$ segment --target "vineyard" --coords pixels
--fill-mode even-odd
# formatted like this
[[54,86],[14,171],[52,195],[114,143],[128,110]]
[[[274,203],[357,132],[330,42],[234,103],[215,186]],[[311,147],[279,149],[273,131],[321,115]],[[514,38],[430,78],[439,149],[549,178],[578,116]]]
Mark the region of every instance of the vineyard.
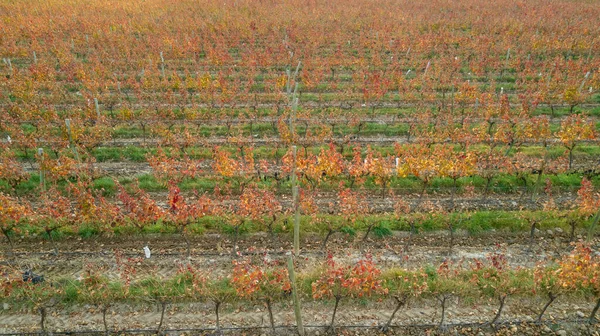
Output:
[[11,0],[0,4],[0,335],[34,334],[281,335],[600,335],[600,8],[594,0],[451,1],[233,0],[50,0],[39,2]]

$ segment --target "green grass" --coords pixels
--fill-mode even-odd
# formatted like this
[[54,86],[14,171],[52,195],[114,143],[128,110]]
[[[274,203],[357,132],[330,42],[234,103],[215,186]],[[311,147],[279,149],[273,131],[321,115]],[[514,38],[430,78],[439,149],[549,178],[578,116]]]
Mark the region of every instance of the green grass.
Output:
[[[181,190],[201,193],[214,191],[215,187],[223,188],[228,187],[233,188],[233,192],[239,190],[241,184],[247,184],[249,180],[241,177],[221,178],[211,174],[203,177],[182,179],[178,184]],[[493,193],[507,194],[522,191],[531,194],[535,189],[538,176],[534,174],[517,175],[499,174],[493,178],[488,191],[491,198]],[[558,192],[562,190],[575,191],[580,187],[583,175],[573,173],[563,173],[554,175],[542,174],[542,181],[538,187],[537,192],[543,192],[547,179],[551,180],[553,191]],[[386,188],[386,192],[391,190],[396,194],[420,194],[423,187],[422,181],[413,176],[403,177],[392,176]],[[27,180],[20,182],[13,190],[7,180],[0,180],[0,192],[22,196],[35,194],[39,191],[40,185],[39,175],[33,173]],[[135,177],[139,182],[139,188],[149,192],[163,192],[168,190],[168,181],[163,181],[150,174],[142,174]],[[458,198],[464,192],[466,187],[474,187],[477,193],[483,194],[487,181],[479,176],[458,178],[456,185],[456,194]],[[427,186],[426,191],[431,193],[451,195],[455,183],[449,178],[433,178]],[[104,176],[93,180],[93,189],[108,197],[113,197],[117,191],[114,177]],[[276,193],[283,194],[289,194],[291,186],[289,181],[280,181],[278,185],[273,177],[259,180],[251,180],[260,188],[274,188]],[[344,176],[330,177],[320,182],[318,189],[324,191],[337,191],[341,181],[347,187],[351,187],[351,180]],[[360,188],[369,190],[378,198],[382,191],[382,186],[377,184],[373,177],[367,177]],[[117,182],[126,187],[135,181],[130,177],[120,177]],[[63,180],[56,183],[58,189],[64,191],[69,181]],[[592,176],[591,181],[596,188],[600,188],[600,176]],[[309,185],[308,181],[300,179],[301,185]]]
[[141,162],[146,162],[146,157],[149,153],[154,154],[156,153],[156,148],[147,148],[131,146],[125,147],[103,147],[95,148],[91,153],[98,162],[105,162],[109,161],[116,162],[124,161]]
[[[155,155],[158,147],[137,147],[133,146],[119,147],[106,146],[93,149],[90,154],[99,162],[119,162],[123,161],[140,162],[146,162],[148,154]],[[277,148],[270,146],[256,146],[253,150],[256,159],[263,159],[272,160],[282,157],[289,149],[284,146]],[[592,160],[600,155],[600,145],[583,143],[576,146],[574,152],[574,160]],[[212,149],[201,146],[192,146],[185,149],[186,154],[193,159],[212,159]],[[541,158],[544,152],[542,146],[529,144],[518,147],[518,151],[527,156]],[[549,158],[555,159],[566,154],[566,149],[561,145],[549,145],[547,149]],[[395,151],[394,145],[371,145],[372,150],[382,155],[393,155]],[[32,162],[35,153],[31,150],[26,153],[18,150],[14,152],[22,162]],[[224,145],[220,149],[230,152],[234,158],[238,156],[239,150],[236,146]],[[327,147],[327,144],[306,147],[311,154],[318,154],[320,150]],[[352,158],[353,153],[351,145],[345,145],[342,155],[347,159]],[[482,152],[489,151],[489,146],[484,144],[477,144],[469,148]],[[174,148],[164,147],[163,150],[168,156],[174,153]],[[509,153],[509,157],[515,154],[517,150],[513,148]],[[48,150],[50,157],[55,158],[54,153]],[[82,158],[87,158],[87,153],[81,152]],[[461,150],[460,145],[455,145],[455,150]],[[298,152],[303,153],[305,147],[301,147]],[[377,125],[376,128],[386,128],[382,125]],[[502,152],[507,151],[504,146]],[[392,126],[389,132],[393,132]],[[365,134],[361,130],[361,135]]]
[[[375,224],[372,230],[373,235],[380,238],[390,235],[395,231],[410,231],[410,222],[414,222],[416,231],[421,233],[447,230],[451,222],[455,230],[463,230],[473,235],[484,233],[492,230],[506,232],[529,232],[531,220],[537,220],[539,230],[561,228],[566,232],[570,229],[566,211],[474,211],[469,212],[438,215],[427,213],[421,213],[411,214],[398,218],[390,214],[381,214],[361,216],[356,216],[354,221],[348,222],[346,218],[341,216],[320,214],[315,216],[301,216],[301,230],[303,234],[309,234],[318,233],[324,236],[330,227],[350,236],[355,236],[359,232],[366,232],[367,228],[371,223]],[[214,216],[205,216],[192,223],[188,226],[187,233],[193,235],[209,233],[221,233],[232,235],[235,231],[235,225],[239,225],[238,234],[249,234],[266,231],[266,225],[263,221],[246,220],[240,225],[239,218],[231,217],[226,218]],[[62,240],[77,235],[83,238],[90,238],[107,233],[120,236],[137,235],[141,233],[136,226],[126,223],[114,227],[108,228],[99,223],[86,222],[80,224],[75,228],[64,226],[53,232],[53,239]],[[142,233],[149,234],[178,234],[178,229],[170,223],[159,220],[143,227]],[[19,227],[21,235],[38,236],[45,240],[49,239],[43,230],[43,222],[32,221],[23,223]],[[293,220],[292,216],[280,216],[273,225],[273,232],[285,236],[292,234]],[[578,230],[588,229],[593,219],[589,218],[578,223]]]
[[144,190],[151,192],[162,191],[167,190],[167,185],[164,183],[159,182],[153,175],[145,174],[143,175],[138,176],[139,187]]
[[116,186],[113,178],[111,177],[103,177],[96,179],[93,183],[93,187],[95,190],[102,191],[103,196],[114,196],[116,190]]

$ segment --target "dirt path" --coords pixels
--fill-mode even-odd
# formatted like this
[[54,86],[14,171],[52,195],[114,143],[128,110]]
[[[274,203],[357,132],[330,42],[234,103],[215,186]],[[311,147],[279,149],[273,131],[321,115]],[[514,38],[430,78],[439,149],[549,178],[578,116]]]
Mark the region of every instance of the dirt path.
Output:
[[[371,302],[358,304],[348,300],[342,300],[336,318],[336,326],[359,326],[373,328],[358,330],[365,335],[380,335],[375,328],[386,322],[394,308],[393,301]],[[189,329],[214,328],[215,324],[214,307],[210,302],[170,304],[167,308],[163,329],[170,330],[169,335],[178,335],[183,333],[175,329]],[[103,330],[102,315],[97,307],[90,305],[78,305],[63,309],[50,309],[46,325],[48,331],[58,332]],[[160,320],[160,310],[153,304],[141,304],[131,305],[119,304],[111,307],[106,318],[110,330],[140,329],[156,329]],[[268,314],[261,301],[254,304],[242,303],[226,303],[221,308],[221,326],[225,328],[264,328],[244,335],[260,335],[270,333]],[[449,302],[445,320],[445,324],[466,323],[483,324],[491,320],[497,309],[493,302],[464,303],[455,298]],[[441,315],[440,307],[434,299],[426,299],[413,302],[398,312],[394,320],[394,324],[406,327],[410,325],[423,325],[436,326],[439,322]],[[516,299],[508,301],[500,320],[507,324],[503,329],[515,335],[524,334],[528,328],[509,321],[532,322],[544,303],[538,300]],[[325,327],[330,321],[333,308],[333,302],[314,301],[305,298],[302,306],[303,320],[309,335],[324,335]],[[0,333],[19,332],[39,332],[39,316],[27,310],[16,311],[9,307],[0,313]],[[559,319],[580,319],[588,314],[594,304],[590,302],[563,299],[556,302],[548,309],[545,316],[547,321]],[[293,310],[290,302],[285,301],[274,306],[274,319],[277,326],[295,326]],[[589,327],[582,323],[578,325],[561,324],[560,328],[569,330],[570,334],[585,334]],[[461,334],[476,335],[479,330],[491,335],[492,331],[489,327],[479,329],[472,326],[463,326]],[[555,335],[550,327],[538,326],[537,334]],[[278,335],[285,335],[293,330],[278,330]],[[229,334],[241,334],[241,330],[230,330]],[[344,328],[337,331],[345,335]],[[429,327],[435,331],[436,327]]]
[[[343,234],[334,234],[328,243],[327,249],[343,262],[354,263],[369,252],[379,266],[385,269],[395,267],[415,269],[431,265],[436,266],[448,259],[467,264],[471,261],[485,259],[487,254],[497,251],[504,253],[511,267],[534,267],[537,263],[557,258],[570,251],[569,239],[566,234],[553,230],[538,233],[532,247],[526,234],[494,233],[472,236],[464,232],[457,232],[451,251],[449,236],[445,233],[421,234],[415,236],[407,253],[405,249],[408,239],[406,233],[398,233],[394,236],[381,239],[369,239],[363,243],[360,235],[354,238]],[[177,273],[179,267],[187,263],[184,241],[178,236],[165,235],[161,237],[142,237],[136,236],[101,239],[70,239],[58,242],[59,256],[54,256],[51,243],[41,240],[26,240],[16,243],[14,259],[5,257],[4,262],[11,262],[23,268],[29,268],[51,280],[63,278],[78,278],[89,265],[104,266],[108,276],[114,279],[119,277],[114,258],[114,251],[118,250],[130,257],[141,258],[136,275],[137,279],[149,276],[171,277]],[[208,269],[221,274],[229,274],[232,267],[232,237],[213,234],[200,236],[193,236],[191,240],[191,264],[199,269]],[[260,263],[263,258],[285,261],[292,247],[288,237],[279,237],[273,242],[267,235],[256,234],[240,238],[238,252]],[[300,272],[313,270],[325,260],[325,251],[322,247],[323,236],[303,235],[302,252],[297,265]],[[152,252],[151,259],[144,259],[143,246],[148,246]]]

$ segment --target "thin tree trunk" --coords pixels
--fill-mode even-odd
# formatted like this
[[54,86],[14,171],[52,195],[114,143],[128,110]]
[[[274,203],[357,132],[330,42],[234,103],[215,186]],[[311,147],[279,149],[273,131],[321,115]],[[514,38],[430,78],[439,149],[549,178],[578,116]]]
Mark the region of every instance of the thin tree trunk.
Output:
[[270,299],[266,299],[265,301],[267,306],[267,309],[269,314],[269,318],[272,330],[275,334],[275,327],[273,314],[272,310],[271,301]]
[[216,321],[216,331],[220,331],[220,325],[219,314],[219,310],[221,303],[220,301],[215,301],[215,305]]
[[421,193],[418,199],[417,203],[415,207],[415,212],[420,206],[425,193],[427,185],[424,181]]
[[440,299],[440,297],[438,297],[438,301],[439,301],[442,307],[441,318],[440,323],[439,321],[438,328],[440,328],[440,330],[443,326],[445,318],[445,314],[446,306],[447,296],[443,295]]
[[109,331],[106,318],[108,310],[109,307],[106,304],[104,307],[103,305],[102,311],[103,319],[103,323],[105,331],[105,335],[109,335]]
[[514,142],[511,142],[508,148],[505,153],[505,156],[508,156],[513,147]]
[[165,312],[167,304],[167,302],[160,302],[161,308],[161,315],[159,324],[157,328],[157,334],[160,335],[164,319]]
[[549,301],[546,303],[538,316],[538,317],[536,320],[537,323],[540,323],[542,320],[542,318],[548,308],[553,302],[557,297],[557,295],[555,295],[552,293],[548,293]]
[[598,311],[600,308],[600,298],[599,298],[590,316],[589,321],[590,324],[593,324],[596,320],[595,316]]
[[538,174],[538,178],[534,187],[533,193],[531,199],[533,201],[534,201],[538,191],[540,183],[541,183],[543,173],[546,167],[546,165],[548,158],[547,145],[547,141],[544,140],[543,147],[544,145],[544,156],[541,167],[540,168]]
[[498,298],[500,305],[496,314],[490,324],[492,326],[494,326],[496,324],[500,317],[502,312],[505,305],[505,300],[506,302],[507,295],[503,295]]
[[575,232],[577,221],[573,220],[569,223],[571,228],[570,237],[570,242],[573,242],[575,237]]
[[486,184],[484,192],[484,197],[482,198],[486,201],[489,193],[489,187],[491,183],[492,177],[488,177],[490,178],[487,178]]
[[44,307],[40,307],[38,310],[40,314],[40,325],[41,331],[44,335],[46,332],[45,323],[47,312],[46,308]]
[[453,186],[451,196],[451,204],[453,211],[455,208],[455,197],[457,190],[457,179],[453,179]]
[[239,225],[236,225],[234,229],[234,237],[233,244],[232,255],[235,259],[237,256],[237,246],[239,229]]
[[268,227],[269,235],[271,238],[271,243],[275,246],[276,243],[275,234],[273,230],[273,226],[276,220],[277,219],[273,219],[273,220],[269,222]]
[[531,225],[530,236],[530,249],[532,249],[534,243],[535,235],[535,231],[537,223],[537,222],[534,221]]
[[543,167],[538,173],[538,178],[537,176],[536,182],[533,188],[533,191],[531,197],[531,201],[534,201],[536,196],[537,196],[538,189],[542,179],[543,173]]
[[339,303],[342,297],[340,295],[336,295],[335,298],[335,304],[333,313],[331,321],[329,328],[330,330],[334,329],[334,325],[335,319],[336,314]]
[[143,133],[143,146],[146,146],[146,126],[143,122],[141,125]]
[[369,225],[367,230],[362,240],[362,242],[365,242],[369,235],[374,225],[374,223]]
[[395,316],[395,315],[400,308],[406,304],[406,298],[405,296],[401,297],[402,298],[396,296],[395,298],[396,302],[396,306],[392,314],[385,325],[382,327],[382,331],[384,332],[388,331],[389,328]]
[[322,248],[325,249],[326,247],[326,245],[330,237],[335,231],[336,230],[329,229],[327,234],[323,242]]
[[10,256],[14,256],[13,255],[14,246],[12,240],[10,239],[9,232],[4,230],[2,230],[2,232],[6,238],[9,244],[9,249],[8,253]]
[[569,170],[573,169],[572,168],[573,158],[573,149],[575,148],[571,148],[570,150],[569,148]]

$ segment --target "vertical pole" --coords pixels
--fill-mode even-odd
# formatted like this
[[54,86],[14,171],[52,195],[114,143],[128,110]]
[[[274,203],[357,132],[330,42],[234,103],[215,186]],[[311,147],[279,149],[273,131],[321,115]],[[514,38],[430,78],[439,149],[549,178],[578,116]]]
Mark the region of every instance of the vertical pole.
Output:
[[40,188],[41,186],[42,190],[45,190],[45,183],[43,165],[43,155],[44,151],[43,148],[38,148],[38,154],[40,157]]
[[70,119],[65,119],[65,123],[67,131],[69,142],[69,144],[73,151],[75,157],[78,162],[80,162],[80,159],[76,148],[73,143],[71,128],[71,124]]
[[451,96],[451,112],[454,112],[454,96],[455,90],[454,85],[452,85]]
[[293,198],[294,220],[294,240],[293,244],[294,246],[294,255],[299,256],[299,245],[300,217],[299,210],[298,189],[296,173],[297,148],[297,147],[292,145],[293,160],[292,175],[292,194]]
[[288,262],[288,272],[292,289],[292,293],[294,305],[294,310],[296,321],[298,333],[300,336],[304,336],[305,334],[302,320],[301,309],[301,305],[299,299],[294,270],[293,259],[291,255]]
[[428,62],[424,71],[423,77],[424,75],[425,77],[430,66],[430,61],[428,61]]
[[[296,174],[297,148],[294,144],[292,147],[293,156],[292,179],[292,191],[294,215],[294,236],[293,241],[294,255],[298,256],[300,252],[299,246],[300,242],[299,236],[300,232],[300,214],[298,188]],[[286,71],[287,76],[286,91],[290,99],[291,106],[290,125],[290,131],[293,143],[295,137],[295,121],[298,104],[298,98],[296,97],[298,88],[298,83],[296,80],[299,69],[300,69],[301,63],[299,62],[292,76],[290,69]],[[292,80],[293,78],[294,84],[293,92],[291,86]]]
[[35,51],[33,51],[33,56],[34,64],[37,64],[37,56]]
[[590,71],[588,71],[584,77],[584,78],[581,83],[579,87],[578,92],[581,92],[584,86],[586,81],[590,74]]
[[98,100],[97,98],[94,98],[94,103],[97,116],[97,119],[100,119],[100,111],[99,107]]
[[13,70],[12,65],[10,58],[3,58],[4,63],[9,67],[9,70],[12,75]]
[[161,71],[163,79],[165,78],[165,71],[164,60],[163,53],[161,50],[160,54],[161,62]]

